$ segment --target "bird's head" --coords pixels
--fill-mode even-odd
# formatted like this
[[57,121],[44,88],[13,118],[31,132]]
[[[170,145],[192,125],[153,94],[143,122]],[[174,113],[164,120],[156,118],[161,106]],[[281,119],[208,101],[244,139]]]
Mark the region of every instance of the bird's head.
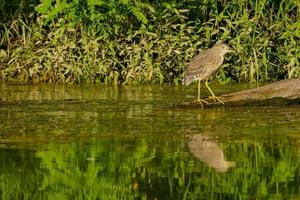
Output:
[[224,43],[220,43],[216,44],[211,48],[215,50],[214,51],[221,53],[219,54],[224,54],[234,52],[236,52],[226,44]]

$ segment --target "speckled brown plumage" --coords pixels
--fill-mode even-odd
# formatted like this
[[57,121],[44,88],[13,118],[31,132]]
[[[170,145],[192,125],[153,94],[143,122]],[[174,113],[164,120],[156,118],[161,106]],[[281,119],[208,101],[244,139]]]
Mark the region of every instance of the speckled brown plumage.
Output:
[[187,73],[184,80],[185,84],[187,85],[195,81],[207,80],[210,76],[217,72],[217,71],[221,66],[224,60],[224,55],[228,52],[233,52],[231,51],[229,46],[223,43],[220,43],[215,45],[211,48],[202,52],[192,59],[188,66],[187,71]]
[[207,88],[212,95],[213,98],[215,102],[218,101],[221,103],[223,103],[219,98],[215,96],[213,92],[208,85],[207,81],[210,76],[217,72],[220,67],[221,67],[224,60],[224,56],[226,53],[233,52],[233,50],[231,50],[229,46],[223,43],[220,43],[215,45],[211,48],[202,52],[198,55],[192,59],[188,66],[187,71],[187,73],[183,81],[183,82],[186,86],[195,81],[199,81],[198,86],[198,99],[197,101],[203,106],[202,102],[207,103],[206,101],[200,99],[200,90],[201,82],[202,80],[206,80],[205,84]]

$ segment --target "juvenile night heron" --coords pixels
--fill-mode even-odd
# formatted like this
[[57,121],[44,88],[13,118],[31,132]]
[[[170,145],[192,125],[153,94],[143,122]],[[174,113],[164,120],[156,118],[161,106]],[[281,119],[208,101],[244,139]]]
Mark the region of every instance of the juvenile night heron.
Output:
[[203,106],[202,102],[206,103],[208,103],[200,98],[200,93],[201,81],[205,79],[205,85],[211,94],[215,102],[219,101],[219,102],[223,103],[219,98],[215,96],[215,95],[211,89],[208,85],[208,81],[209,77],[218,71],[218,70],[221,66],[224,60],[224,56],[225,54],[230,52],[234,52],[227,44],[221,43],[217,43],[219,44],[216,44],[211,48],[204,51],[193,58],[189,64],[187,69],[187,73],[183,81],[185,85],[188,85],[195,81],[199,81],[198,84],[198,102]]

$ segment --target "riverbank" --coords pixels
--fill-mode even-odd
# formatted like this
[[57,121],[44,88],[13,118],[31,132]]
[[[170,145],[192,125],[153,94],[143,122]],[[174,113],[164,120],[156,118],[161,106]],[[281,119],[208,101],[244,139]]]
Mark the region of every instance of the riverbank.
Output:
[[297,1],[290,1],[241,2],[237,3],[233,1],[215,2],[204,2],[192,1],[172,4],[162,1],[149,2],[139,6],[140,1],[123,3],[120,1],[103,3],[103,5],[96,5],[89,2],[85,5],[78,3],[51,3],[47,1],[37,4],[32,14],[10,19],[1,23],[0,36],[0,80],[5,81],[45,82],[64,83],[78,83],[82,82],[112,84],[139,84],[143,83],[160,84],[164,83],[181,84],[187,64],[196,54],[220,41],[225,42],[235,49],[236,54],[227,57],[225,68],[216,74],[215,78],[222,83],[237,82],[248,82],[273,81],[293,77],[297,77],[300,73],[300,9]]

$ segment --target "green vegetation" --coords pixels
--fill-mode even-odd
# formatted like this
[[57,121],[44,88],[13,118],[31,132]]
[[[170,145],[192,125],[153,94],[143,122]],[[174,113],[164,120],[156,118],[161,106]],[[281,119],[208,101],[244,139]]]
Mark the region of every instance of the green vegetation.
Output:
[[203,49],[207,48],[219,41],[226,42],[236,50],[236,55],[231,55],[227,61],[228,65],[217,74],[217,79],[225,83],[235,81],[270,81],[299,76],[300,72],[300,4],[298,0],[232,0],[220,1],[210,0],[200,1],[194,0],[174,1],[158,0],[152,1],[112,0],[108,1],[96,0],[43,0],[39,2],[32,0],[0,0],[1,16],[5,16],[0,22],[0,80],[15,80],[22,81],[68,83],[91,82],[111,84],[162,83],[180,84],[186,67],[189,60]]
[[267,145],[262,142],[246,141],[241,141],[233,143],[223,144],[223,148],[230,159],[236,161],[237,166],[233,168],[227,173],[219,173],[194,158],[187,152],[182,152],[183,141],[168,138],[157,140],[157,136],[151,143],[148,138],[117,138],[105,137],[95,142],[90,143],[52,144],[38,150],[15,150],[9,149],[0,151],[1,158],[0,171],[0,196],[2,200],[11,199],[90,199],[146,199],[237,199],[294,199],[299,199],[299,168],[300,160],[299,155],[295,149],[283,141],[273,140],[271,145]]

